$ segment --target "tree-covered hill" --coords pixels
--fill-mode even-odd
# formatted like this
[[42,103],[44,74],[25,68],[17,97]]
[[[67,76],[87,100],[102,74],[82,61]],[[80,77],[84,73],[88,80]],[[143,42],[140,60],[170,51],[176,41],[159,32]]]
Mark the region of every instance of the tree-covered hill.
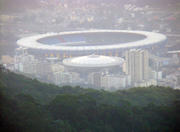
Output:
[[127,90],[121,90],[114,92],[108,92],[103,90],[85,89],[79,87],[79,86],[75,87],[67,86],[59,87],[52,84],[42,83],[35,79],[31,79],[21,75],[10,72],[6,71],[8,72],[1,72],[0,75],[0,80],[1,88],[3,85],[2,91],[7,95],[13,97],[19,94],[26,94],[31,96],[35,99],[40,103],[45,104],[49,103],[53,99],[59,94],[73,94],[77,95],[81,94],[90,96],[93,98],[95,98],[98,103],[101,103],[106,102],[106,104],[111,104],[118,105],[123,99],[123,102],[128,102],[132,104],[133,105],[146,105],[152,102],[158,105],[168,104],[172,104],[173,100],[177,99],[175,98],[180,98],[180,91],[172,89],[173,88],[165,87],[153,86],[145,88],[134,88]]
[[101,90],[85,89],[78,87],[72,87],[68,86],[60,87],[50,84],[43,83],[8,71],[1,67],[0,70],[0,118],[1,124],[0,131],[23,132],[57,132],[129,132],[175,132],[180,131],[178,127],[180,119],[180,91],[172,89],[173,88],[153,86],[145,88],[134,88],[127,90],[121,90],[114,92],[109,92]]

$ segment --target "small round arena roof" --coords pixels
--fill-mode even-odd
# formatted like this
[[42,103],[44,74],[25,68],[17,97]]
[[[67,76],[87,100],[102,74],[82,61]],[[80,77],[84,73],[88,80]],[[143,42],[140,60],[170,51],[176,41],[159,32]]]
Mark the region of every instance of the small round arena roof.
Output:
[[133,48],[146,46],[158,44],[166,40],[166,36],[162,34],[158,33],[142,31],[117,30],[90,30],[86,31],[74,31],[68,32],[52,33],[42,34],[30,37],[23,38],[17,41],[17,45],[27,48],[43,50],[66,51],[85,51],[106,50],[120,49],[129,48]]
[[65,59],[64,58],[63,63],[65,66],[74,67],[78,67],[91,68],[106,67],[111,67],[116,66],[120,65],[119,66],[123,64],[124,61],[125,60],[119,57],[113,57],[98,55],[90,55],[88,56],[84,56],[71,58]]

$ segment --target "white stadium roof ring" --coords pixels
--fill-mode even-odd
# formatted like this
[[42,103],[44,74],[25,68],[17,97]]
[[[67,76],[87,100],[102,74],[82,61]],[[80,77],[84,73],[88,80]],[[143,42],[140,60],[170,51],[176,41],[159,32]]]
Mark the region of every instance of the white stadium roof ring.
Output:
[[[69,32],[51,33],[42,34],[23,38],[17,41],[17,44],[22,47],[27,48],[45,50],[66,51],[76,51],[107,50],[120,49],[129,48],[133,48],[147,46],[154,45],[165,41],[166,40],[166,36],[162,34],[158,33],[143,31],[139,31],[119,30],[88,30],[86,31],[73,31]],[[123,41],[119,39],[124,39],[124,37],[129,35],[133,37],[132,41],[129,40],[132,40],[128,38],[124,41]],[[92,37],[96,37],[95,41],[90,40],[88,37]],[[51,42],[51,44],[47,44],[44,40],[48,41],[53,41],[53,43]],[[109,35],[112,34],[111,36],[115,36],[111,41],[111,37],[107,37]],[[98,35],[102,37],[101,39],[97,37],[95,36]],[[77,37],[74,35],[79,35],[78,38],[74,38]],[[68,41],[72,39],[74,39],[74,41]],[[102,42],[94,42],[100,40]],[[103,36],[104,34],[108,35],[103,37]],[[141,39],[135,39],[136,37]],[[92,34],[96,35],[92,36]],[[107,44],[102,44],[105,43]]]

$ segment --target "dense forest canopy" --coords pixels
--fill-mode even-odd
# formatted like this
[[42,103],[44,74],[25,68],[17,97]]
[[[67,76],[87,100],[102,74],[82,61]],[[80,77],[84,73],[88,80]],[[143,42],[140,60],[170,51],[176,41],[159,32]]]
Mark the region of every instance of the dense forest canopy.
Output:
[[100,132],[146,132],[174,132],[180,131],[178,127],[180,119],[180,91],[172,89],[173,88],[153,86],[145,88],[134,88],[127,90],[121,90],[114,92],[101,91],[90,89],[85,89],[78,87],[69,87],[71,86],[58,87],[54,85],[42,83],[36,80],[25,77],[8,71],[1,67],[0,78],[0,109],[1,131],[17,131],[30,132],[34,131],[43,132],[47,131],[48,132]]

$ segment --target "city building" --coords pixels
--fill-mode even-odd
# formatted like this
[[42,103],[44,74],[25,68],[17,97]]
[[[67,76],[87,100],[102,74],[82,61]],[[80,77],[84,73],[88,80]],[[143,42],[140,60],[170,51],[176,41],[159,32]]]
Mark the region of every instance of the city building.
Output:
[[101,87],[101,79],[102,73],[100,72],[93,72],[89,74],[88,77],[88,84],[89,84],[97,88],[98,89],[102,88]]
[[112,75],[103,75],[101,78],[101,87],[106,90],[113,90],[124,89],[129,85],[128,81],[129,83],[129,77],[124,75],[116,75],[110,74]]
[[125,56],[126,64],[125,70],[126,74],[131,76],[131,79],[133,85],[136,82],[140,82],[144,80],[148,80],[149,78],[149,54],[147,50],[136,49],[132,49],[130,50],[125,52]]
[[23,54],[24,55],[15,56],[15,60],[14,67],[15,65],[15,70],[18,71],[28,74],[36,74],[37,70],[36,67],[38,63],[38,60],[36,59],[35,58],[33,55]]
[[57,85],[61,85],[59,86],[66,85],[74,85],[80,83],[80,79],[81,81],[79,74],[74,72],[66,72],[61,71],[53,73],[54,79],[54,81],[53,82]]
[[158,80],[162,80],[163,78],[163,76],[162,71],[154,71],[153,69],[150,73],[150,78],[158,81]]
[[138,82],[135,82],[134,86],[137,87],[144,87],[153,86],[151,85],[156,86],[158,84],[157,81],[158,80],[151,79],[150,80]]

